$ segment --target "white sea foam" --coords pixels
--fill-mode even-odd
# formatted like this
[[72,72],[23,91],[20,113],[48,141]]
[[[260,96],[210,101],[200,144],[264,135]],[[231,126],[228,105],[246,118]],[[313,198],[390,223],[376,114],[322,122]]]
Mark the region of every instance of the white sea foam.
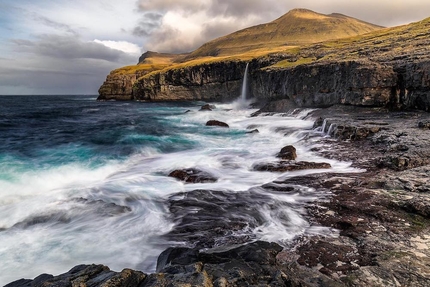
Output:
[[[257,172],[253,170],[253,164],[276,161],[276,155],[283,146],[292,144],[296,147],[299,160],[331,163],[331,172],[360,172],[352,167],[350,163],[326,159],[316,155],[311,150],[318,140],[306,140],[314,121],[304,119],[311,110],[298,111],[295,116],[275,115],[271,116],[248,117],[255,110],[237,109],[234,104],[216,104],[217,109],[210,112],[199,112],[197,106],[189,113],[173,116],[166,116],[166,120],[175,125],[183,138],[198,143],[194,149],[164,154],[154,148],[145,148],[125,161],[108,161],[104,166],[92,168],[77,164],[71,164],[44,170],[37,170],[14,174],[14,180],[0,180],[0,228],[8,228],[0,233],[0,257],[3,263],[0,267],[0,285],[22,277],[33,277],[45,272],[57,274],[63,272],[80,263],[98,263],[105,264],[116,270],[128,267],[153,272],[157,255],[169,244],[159,238],[173,228],[173,223],[167,218],[168,211],[163,203],[171,194],[198,189],[225,190],[239,192],[258,187],[263,184],[296,176],[328,171],[324,170],[299,171],[283,173]],[[313,189],[301,194],[268,194],[274,201],[275,209],[262,203],[260,214],[266,221],[253,231],[257,238],[270,241],[287,242],[301,234],[334,234],[330,229],[310,226],[303,216],[303,205],[320,197]],[[182,168],[198,168],[220,178],[216,183],[185,184],[167,176],[172,170]],[[102,202],[128,207],[131,211],[108,216],[99,213],[95,207]],[[45,223],[30,225],[26,228],[12,227],[36,216],[52,216]],[[206,122],[212,119],[223,121],[230,125],[230,129],[204,126]],[[259,133],[249,134],[245,132],[258,128]],[[81,197],[87,201],[75,201]]]

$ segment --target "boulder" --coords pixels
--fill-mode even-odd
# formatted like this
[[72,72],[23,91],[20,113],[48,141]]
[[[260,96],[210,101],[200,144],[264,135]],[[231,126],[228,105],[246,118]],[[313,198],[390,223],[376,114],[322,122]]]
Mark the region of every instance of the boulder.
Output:
[[216,126],[229,128],[229,125],[223,122],[215,120],[209,120],[206,124],[206,126]]
[[245,132],[249,134],[259,133],[259,130],[257,129],[253,129],[253,130]]
[[189,183],[195,183],[214,182],[218,179],[214,177],[208,173],[197,169],[191,168],[188,169],[181,169],[172,171],[171,173],[167,176],[176,178],[184,182]]
[[279,161],[281,162],[271,163],[266,163],[258,164],[254,166],[254,170],[259,171],[281,172],[301,170],[312,169],[328,169],[332,167],[329,163],[321,162],[310,162],[302,161],[298,162],[290,161]]
[[277,156],[278,158],[282,158],[284,160],[295,160],[297,157],[296,150],[294,146],[290,145],[283,147],[280,152],[279,152]]
[[430,129],[430,121],[422,121],[418,122],[418,127],[422,129]]
[[147,276],[147,275],[139,271],[135,271],[128,269],[118,272],[111,271],[108,267],[101,265],[79,265],[74,267],[68,272],[54,277],[54,276],[47,274],[43,274],[35,278],[34,280],[22,279],[12,282],[6,285],[7,287],[54,286],[93,286],[116,287],[126,287],[137,286],[143,282]]
[[200,108],[200,111],[211,111],[216,108],[215,105],[206,104],[204,105]]

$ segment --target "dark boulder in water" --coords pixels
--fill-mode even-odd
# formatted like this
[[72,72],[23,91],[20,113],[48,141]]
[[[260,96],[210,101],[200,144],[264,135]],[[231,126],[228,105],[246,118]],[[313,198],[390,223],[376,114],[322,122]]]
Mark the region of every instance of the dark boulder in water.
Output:
[[206,124],[206,126],[217,126],[229,128],[229,125],[223,122],[215,120],[209,120]]
[[281,162],[271,163],[266,163],[258,164],[254,166],[254,170],[259,171],[281,172],[292,171],[311,169],[328,169],[332,167],[329,163],[321,162],[310,162],[302,161],[298,162],[292,161],[279,161]]
[[253,129],[253,130],[245,132],[249,134],[259,133],[259,130],[257,129]]
[[215,105],[206,104],[202,106],[200,110],[201,111],[211,111],[216,108]]
[[184,182],[189,183],[199,183],[212,182],[216,182],[217,178],[206,172],[197,169],[191,168],[187,169],[174,170],[167,176],[176,178]]
[[73,206],[72,210],[61,210],[63,209],[48,211],[38,214],[34,214],[15,224],[11,227],[25,229],[36,225],[49,224],[67,224],[78,218],[83,216],[88,217],[111,217],[120,215],[131,211],[131,208],[127,206],[118,205],[114,203],[108,202],[101,200],[90,200],[81,197],[79,198],[74,198],[64,203],[72,204]]
[[277,157],[281,158],[284,160],[294,160],[297,158],[296,149],[294,146],[290,145],[283,147],[279,153],[278,153]]

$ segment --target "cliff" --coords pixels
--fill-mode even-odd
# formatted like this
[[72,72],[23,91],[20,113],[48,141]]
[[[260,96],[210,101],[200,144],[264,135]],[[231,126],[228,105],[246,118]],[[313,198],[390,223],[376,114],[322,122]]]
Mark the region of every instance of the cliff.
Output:
[[381,106],[396,109],[419,109],[429,111],[430,104],[430,18],[416,23],[392,28],[382,29],[364,35],[347,38],[331,40],[311,45],[288,47],[268,53],[252,51],[248,53],[221,57],[205,57],[179,63],[172,62],[159,69],[156,67],[142,71],[138,70],[134,74],[120,73],[112,73],[100,89],[100,99],[136,100],[149,101],[178,101],[191,100],[214,101],[229,101],[239,97],[246,63],[250,63],[250,94],[259,103],[282,100],[282,104],[271,104],[264,109],[282,111],[295,107],[323,107],[337,104],[367,106]]
[[[125,67],[114,71],[109,75],[99,90],[99,100],[107,100],[111,99],[124,100],[192,100],[197,99],[208,100],[231,99],[238,95],[240,83],[243,72],[240,68],[248,61],[266,56],[272,53],[283,52],[291,47],[350,36],[359,35],[381,29],[379,26],[364,22],[354,18],[339,14],[326,15],[303,9],[294,9],[272,22],[244,29],[211,41],[189,54],[168,54],[148,51],[140,57],[138,65]],[[163,72],[158,76],[142,77],[156,70]],[[138,78],[142,78],[136,86],[139,91],[135,91],[134,86]],[[236,73],[232,75],[231,69]],[[234,62],[242,62],[235,65]],[[180,79],[180,75],[184,80]]]

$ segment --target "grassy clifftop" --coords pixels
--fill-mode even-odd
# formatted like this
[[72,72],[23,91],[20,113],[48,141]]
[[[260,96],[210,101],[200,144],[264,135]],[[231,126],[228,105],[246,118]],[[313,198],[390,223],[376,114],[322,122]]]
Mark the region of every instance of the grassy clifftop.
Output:
[[250,50],[290,46],[299,46],[307,44],[359,35],[381,29],[382,27],[368,23],[340,14],[334,14],[326,15],[318,13],[305,9],[294,9],[281,17],[271,22],[244,29],[208,42],[196,50],[185,58],[188,59],[206,56],[221,56],[237,54],[241,54]]

